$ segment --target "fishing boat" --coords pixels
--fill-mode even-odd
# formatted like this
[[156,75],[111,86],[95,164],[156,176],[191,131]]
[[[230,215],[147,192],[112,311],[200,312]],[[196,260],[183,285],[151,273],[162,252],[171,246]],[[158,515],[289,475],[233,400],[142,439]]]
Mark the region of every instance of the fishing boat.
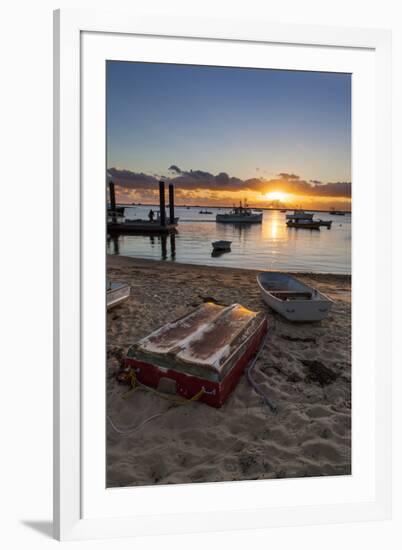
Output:
[[281,209],[280,212],[282,213],[286,213],[287,211],[287,209]]
[[221,223],[236,223],[234,224],[244,223],[248,224],[255,223],[262,223],[263,213],[261,212],[256,212],[247,206],[246,201],[244,207],[241,201],[239,207],[234,207],[229,213],[219,214],[216,215],[216,222]]
[[290,228],[294,228],[313,229],[319,229],[321,224],[320,221],[316,221],[305,219],[299,219],[297,220],[287,220],[286,225]]
[[176,394],[186,399],[198,400],[214,407],[221,407],[234,389],[250,360],[258,351],[267,330],[267,320],[263,314],[248,309],[239,304],[225,306],[207,302],[178,320],[166,324],[139,341],[129,348],[124,364],[126,369],[134,370],[136,378],[140,383],[158,390]]
[[107,298],[107,308],[108,310],[114,307],[119,305],[129,298],[130,294],[130,287],[127,283],[117,282],[113,282],[109,280],[107,282],[107,290],[106,294]]
[[287,214],[286,215],[286,219],[291,220],[312,220],[314,215],[315,214],[311,212],[307,212],[301,209],[295,209],[293,213]]
[[200,209],[199,214],[212,214],[212,212],[207,210],[201,210]]
[[333,304],[332,300],[317,290],[303,283],[296,278],[287,274],[271,272],[263,272],[257,276],[257,280],[263,301],[274,310],[290,321],[304,322],[313,321],[319,321],[327,317]]

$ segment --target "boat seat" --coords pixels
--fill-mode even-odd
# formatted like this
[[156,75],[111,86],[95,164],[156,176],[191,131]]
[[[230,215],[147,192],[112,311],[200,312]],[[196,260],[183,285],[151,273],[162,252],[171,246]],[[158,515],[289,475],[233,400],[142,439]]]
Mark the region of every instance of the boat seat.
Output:
[[312,292],[306,291],[281,291],[277,290],[279,291],[271,291],[272,294],[277,297],[281,299],[292,298],[304,298],[311,299],[312,297]]

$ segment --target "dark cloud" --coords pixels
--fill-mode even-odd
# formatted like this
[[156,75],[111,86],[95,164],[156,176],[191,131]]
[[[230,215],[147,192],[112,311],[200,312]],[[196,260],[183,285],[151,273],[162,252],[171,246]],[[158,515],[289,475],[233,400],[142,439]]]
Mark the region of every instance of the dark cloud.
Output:
[[138,173],[126,170],[121,170],[114,168],[110,168],[108,171],[108,176],[113,179],[114,182],[122,187],[134,189],[144,189],[149,188],[154,185],[158,183],[158,179],[152,175],[148,175],[144,173]]
[[169,167],[169,171],[172,172],[174,172],[178,174],[181,174],[181,172],[180,168],[176,165],[172,165]]
[[215,178],[216,182],[220,183],[223,185],[228,185],[230,182],[230,178],[228,174],[224,172],[220,172]]
[[317,192],[315,194],[322,196],[345,197],[351,197],[351,182],[330,182],[325,184],[322,184],[316,187]]
[[[200,170],[182,171],[174,164],[168,169],[178,175],[171,177],[163,178],[168,182],[174,183],[177,191],[181,190],[187,192],[201,190],[208,190],[212,192],[225,191],[229,192],[244,191],[253,191],[265,194],[277,190],[298,195],[329,197],[340,197],[347,198],[351,197],[351,182],[334,182],[324,183],[317,180],[303,180],[299,175],[288,173],[280,173],[277,178],[270,179],[258,178],[252,178],[244,180],[231,176],[225,172],[221,172],[216,175]],[[110,168],[108,173],[115,183],[123,188],[135,190],[155,190],[160,178],[148,174]]]

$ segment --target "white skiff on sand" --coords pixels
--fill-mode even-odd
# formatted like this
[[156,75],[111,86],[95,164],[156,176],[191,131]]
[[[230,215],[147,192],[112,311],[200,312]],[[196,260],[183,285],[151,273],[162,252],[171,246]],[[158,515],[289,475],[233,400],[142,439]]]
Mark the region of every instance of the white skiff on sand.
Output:
[[126,283],[107,281],[107,309],[110,309],[120,304],[129,298],[130,294],[130,286]]
[[291,275],[281,273],[269,272],[265,272],[257,275],[257,281],[260,288],[262,298],[267,305],[287,319],[291,321],[305,322],[308,321],[318,321],[326,318],[333,304],[332,300],[317,290],[303,283]]

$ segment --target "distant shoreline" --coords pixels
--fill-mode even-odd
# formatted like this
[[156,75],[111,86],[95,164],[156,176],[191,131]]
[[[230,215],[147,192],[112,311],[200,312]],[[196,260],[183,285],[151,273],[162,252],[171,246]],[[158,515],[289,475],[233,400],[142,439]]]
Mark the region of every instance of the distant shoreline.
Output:
[[[175,208],[198,208],[202,209],[205,208],[218,210],[219,209],[229,209],[233,208],[233,205],[225,206],[196,205],[185,205],[175,204]],[[296,210],[299,208],[289,207],[284,207],[286,206],[276,208],[270,207],[250,206],[251,209],[259,209],[269,211],[279,211],[283,210],[292,211]],[[159,203],[151,204],[139,203],[133,204],[121,203],[117,203],[116,206],[126,208],[139,206],[146,207],[150,207],[159,208]],[[326,213],[331,214],[331,210],[321,210],[306,208],[301,209],[309,212],[322,213]],[[350,214],[353,212],[350,210],[337,210],[337,212],[341,212],[344,214]],[[168,204],[166,206],[168,209]]]

